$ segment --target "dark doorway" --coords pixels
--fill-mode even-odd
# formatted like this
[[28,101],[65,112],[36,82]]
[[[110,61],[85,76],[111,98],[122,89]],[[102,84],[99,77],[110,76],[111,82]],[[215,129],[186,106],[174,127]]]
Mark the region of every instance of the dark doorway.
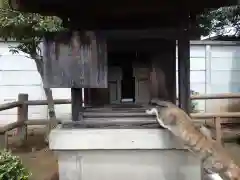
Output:
[[[121,86],[122,95],[122,99],[132,99],[133,103],[135,100],[135,79],[133,75],[132,59],[130,60],[131,59],[122,62],[122,74],[123,74]],[[134,58],[130,56],[126,58]]]
[[122,72],[121,91],[121,97],[123,103],[125,100],[134,102],[135,100],[135,79],[133,75],[133,68],[132,64],[133,62],[136,58],[136,53],[134,52],[115,52],[113,53],[109,53],[108,58],[109,56],[110,61],[109,62],[109,66],[117,66],[121,67]]

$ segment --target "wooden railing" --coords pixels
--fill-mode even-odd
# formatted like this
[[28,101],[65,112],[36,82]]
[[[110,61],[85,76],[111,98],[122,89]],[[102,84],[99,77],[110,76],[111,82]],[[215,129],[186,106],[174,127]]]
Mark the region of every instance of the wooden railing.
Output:
[[[12,123],[10,123],[2,127],[0,127],[0,149],[9,147],[8,146],[8,136],[7,132],[13,130],[13,129],[17,129],[19,139],[22,141],[25,141],[27,137],[27,126],[34,125],[45,125],[49,124],[49,121],[43,120],[35,120],[37,119],[32,120],[28,119],[28,106],[48,105],[47,104],[47,100],[36,100],[32,101],[28,100],[28,94],[19,94],[18,97],[18,101],[9,103],[7,103],[0,105],[0,111],[9,110],[7,109],[17,108],[17,121]],[[222,121],[221,123],[221,118],[239,118],[240,116],[240,112],[226,112],[222,113],[192,113],[191,116],[194,120],[195,119],[214,120],[216,131],[216,138],[217,142],[221,143],[222,139],[221,127]],[[230,93],[232,94],[222,94],[208,95],[204,95],[192,96],[191,99],[194,100],[198,100],[221,99],[233,99],[240,98],[240,93],[234,93],[236,94]],[[56,99],[58,100],[54,100],[54,104],[70,104],[72,100],[68,99]]]
[[[14,108],[17,108],[17,121],[12,123],[10,123],[2,127],[0,127],[0,149],[7,148],[8,146],[8,136],[7,132],[12,130],[17,128],[18,136],[20,140],[21,141],[25,141],[27,137],[27,126],[32,125],[48,125],[49,123],[50,122],[42,119],[38,119],[40,120],[34,119],[35,120],[28,119],[28,107],[30,106],[47,105],[47,100],[36,100],[32,101],[28,100],[28,94],[19,94],[18,97],[18,101],[14,102],[7,103],[0,105],[0,111],[6,110]],[[70,104],[72,100],[66,99],[57,99],[59,100],[54,100],[54,104]]]

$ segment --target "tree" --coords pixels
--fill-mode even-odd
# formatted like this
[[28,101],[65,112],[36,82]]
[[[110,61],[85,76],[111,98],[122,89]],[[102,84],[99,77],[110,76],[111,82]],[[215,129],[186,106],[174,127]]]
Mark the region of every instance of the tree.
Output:
[[198,17],[198,25],[201,31],[202,36],[203,35],[207,35],[211,33],[215,33],[218,35],[223,36],[228,33],[231,32],[230,36],[235,37],[239,37],[240,35],[240,5],[235,5],[237,6],[222,7],[218,9],[209,9],[199,16]]
[[[41,54],[40,44],[42,40],[44,33],[49,32],[57,32],[64,28],[60,25],[62,24],[60,19],[56,17],[48,17],[33,13],[22,13],[17,11],[11,10],[6,2],[2,0],[1,4],[2,8],[0,8],[0,37],[6,40],[6,41],[10,38],[16,40],[19,44],[15,47],[10,47],[10,49],[13,53],[17,53],[20,51],[26,53],[35,61],[37,69],[41,77],[43,78],[43,58]],[[47,88],[44,88],[45,94],[47,98],[48,104],[48,112],[50,120],[50,127],[56,123],[56,118],[54,105],[52,93],[51,89]]]

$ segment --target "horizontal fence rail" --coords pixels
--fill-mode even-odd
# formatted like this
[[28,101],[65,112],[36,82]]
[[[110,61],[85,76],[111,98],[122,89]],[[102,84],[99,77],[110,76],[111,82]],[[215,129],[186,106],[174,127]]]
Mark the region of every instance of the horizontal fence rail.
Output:
[[6,110],[18,107],[22,105],[22,103],[20,102],[10,102],[12,103],[7,103],[0,105],[0,111]]
[[[0,111],[9,110],[7,109],[17,108],[18,113],[17,121],[6,125],[0,128],[0,149],[7,148],[8,146],[8,134],[7,132],[17,128],[19,139],[23,141],[27,139],[27,126],[34,125],[49,125],[49,121],[43,120],[32,120],[28,119],[28,106],[48,105],[48,100],[28,100],[28,94],[18,94],[18,101],[6,103],[0,105]],[[217,142],[221,143],[222,139],[221,126],[222,122],[221,118],[240,118],[240,112],[222,112],[220,113],[191,113],[190,115],[194,120],[199,119],[209,120],[213,120],[216,130],[216,138]],[[240,93],[226,93],[222,94],[217,94],[201,95],[197,95],[191,96],[191,100],[199,100],[222,99],[240,99]],[[58,99],[54,100],[54,105],[66,104],[70,104],[72,100],[68,99]],[[57,119],[57,123],[61,123]]]
[[206,119],[219,117],[222,118],[240,118],[240,112],[221,112],[219,113],[191,113],[191,116],[194,120],[194,118],[197,119]]
[[213,94],[199,95],[195,95],[191,96],[191,100],[206,100],[221,99],[236,99],[240,98],[240,93],[223,93],[221,94]]
[[[36,106],[39,105],[46,105],[48,104],[47,100],[33,100],[35,101],[31,100],[33,101],[29,101],[19,102],[20,101],[13,102],[2,104],[0,106],[0,111],[6,110],[18,107],[25,104],[26,105]],[[54,104],[56,105],[65,104],[70,104],[71,102],[71,100],[69,99],[56,99],[58,100],[54,100]]]

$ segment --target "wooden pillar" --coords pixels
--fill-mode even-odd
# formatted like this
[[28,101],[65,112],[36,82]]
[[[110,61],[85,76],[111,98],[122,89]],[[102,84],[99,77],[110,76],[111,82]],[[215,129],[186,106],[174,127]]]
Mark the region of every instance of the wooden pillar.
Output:
[[77,121],[81,120],[80,114],[82,111],[82,89],[80,88],[71,88],[71,96],[72,104],[71,102],[72,108],[72,121]]
[[190,43],[188,30],[186,28],[182,28],[182,33],[178,40],[178,82],[179,96],[178,94],[179,100],[179,107],[181,108],[188,113],[190,112],[190,107],[191,103],[190,96]]

